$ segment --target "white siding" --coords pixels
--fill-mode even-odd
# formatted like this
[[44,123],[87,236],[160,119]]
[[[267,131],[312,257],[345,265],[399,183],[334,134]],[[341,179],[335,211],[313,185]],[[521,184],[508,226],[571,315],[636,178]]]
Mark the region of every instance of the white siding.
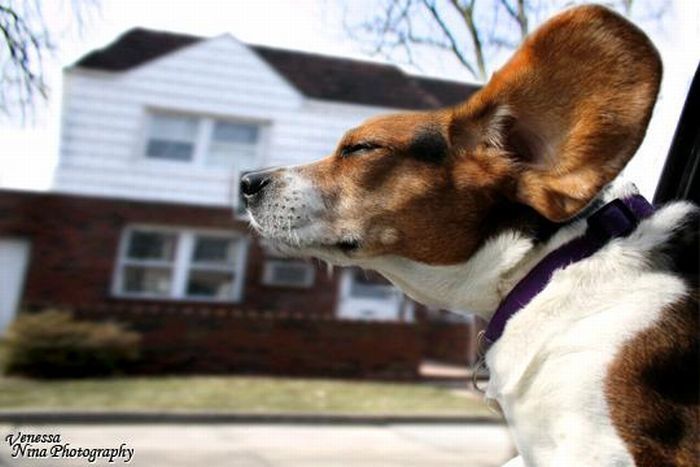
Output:
[[260,123],[263,129],[263,147],[259,166],[295,164],[316,159],[330,152],[344,131],[372,115],[389,111],[381,108],[319,101],[306,99],[253,52],[230,36],[222,36],[184,48],[127,72],[109,73],[70,68],[65,73],[65,93],[61,140],[61,156],[55,179],[55,190],[81,194],[211,205],[230,205],[234,175],[226,171],[185,163],[145,159],[143,155],[146,118],[150,110],[164,110],[227,119],[239,119]]

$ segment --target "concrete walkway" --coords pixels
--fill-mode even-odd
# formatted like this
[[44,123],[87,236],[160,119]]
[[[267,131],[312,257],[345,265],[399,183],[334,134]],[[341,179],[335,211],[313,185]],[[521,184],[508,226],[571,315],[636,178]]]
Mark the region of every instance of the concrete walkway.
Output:
[[[496,424],[443,424],[345,425],[224,424],[128,425],[78,424],[43,426],[1,424],[0,429],[0,465],[27,467],[112,466],[125,465],[122,458],[110,464],[104,459],[89,465],[86,460],[30,459],[12,458],[6,436],[18,432],[29,433],[60,434],[62,444],[70,443],[71,447],[93,448],[98,447],[117,448],[123,443],[136,450],[133,459],[128,465],[155,467],[231,466],[242,467],[283,466],[287,467],[310,466],[328,467],[341,466],[450,466],[483,467],[498,466],[514,455],[512,445],[505,426]],[[34,443],[33,446],[50,448],[52,443]]]

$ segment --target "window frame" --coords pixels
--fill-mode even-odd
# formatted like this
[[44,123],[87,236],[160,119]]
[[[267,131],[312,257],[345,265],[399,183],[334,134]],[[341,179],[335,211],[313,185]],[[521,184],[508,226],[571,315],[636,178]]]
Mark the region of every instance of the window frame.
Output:
[[700,196],[698,188],[700,184],[700,148],[700,132],[696,124],[700,118],[700,109],[698,105],[700,98],[700,64],[698,64],[692,79],[676,128],[662,171],[658,179],[653,200],[655,205],[669,202],[673,200],[687,200],[696,203],[700,203]]
[[[264,260],[261,283],[266,286],[273,287],[279,287],[301,289],[308,289],[313,287],[316,278],[315,269],[312,264],[299,260],[287,260],[280,258],[269,258]],[[303,283],[280,282],[273,280],[273,275],[274,267],[280,265],[286,265],[291,263],[292,264],[305,266],[307,270],[307,274]]]
[[[117,298],[170,301],[218,303],[240,303],[243,299],[243,293],[245,282],[245,275],[250,239],[245,235],[238,232],[219,229],[198,228],[147,224],[133,224],[125,227],[122,231],[117,251],[117,257],[114,265],[111,295]],[[143,264],[147,266],[148,260],[141,262],[126,257],[131,236],[133,231],[141,231],[176,235],[174,257],[171,265],[172,271],[170,292],[166,295],[149,293],[129,292],[124,290],[124,268],[135,263]],[[237,251],[237,262],[230,268],[212,265],[205,267],[199,267],[195,265],[192,256],[194,249],[195,241],[198,236],[219,237],[233,240],[238,242]],[[189,275],[192,270],[207,271],[226,271],[234,274],[234,283],[231,296],[223,298],[196,296],[188,295],[187,290]]]

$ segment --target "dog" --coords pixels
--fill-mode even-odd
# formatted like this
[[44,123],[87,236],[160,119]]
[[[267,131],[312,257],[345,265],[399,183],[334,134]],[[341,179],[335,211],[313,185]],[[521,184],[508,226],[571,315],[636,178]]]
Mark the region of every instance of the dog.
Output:
[[[415,300],[429,306],[473,311],[497,323],[485,359],[490,375],[486,396],[499,402],[520,455],[506,465],[551,466],[649,466],[698,465],[699,414],[698,409],[698,209],[687,202],[675,202],[654,210],[648,205],[638,213],[630,203],[640,201],[633,186],[614,181],[642,142],[659,89],[662,67],[658,52],[642,31],[622,17],[602,6],[581,6],[555,16],[527,38],[511,59],[470,100],[449,109],[375,117],[344,134],[334,154],[311,164],[248,173],[240,182],[253,228],[280,252],[296,256],[315,257],[335,265],[350,265],[378,271]],[[587,256],[552,266],[552,259],[582,240],[596,246]],[[533,272],[548,268],[545,279],[522,304],[512,300],[532,283]],[[619,221],[628,223],[599,242],[594,234],[619,227]],[[515,309],[501,317],[504,302]]]

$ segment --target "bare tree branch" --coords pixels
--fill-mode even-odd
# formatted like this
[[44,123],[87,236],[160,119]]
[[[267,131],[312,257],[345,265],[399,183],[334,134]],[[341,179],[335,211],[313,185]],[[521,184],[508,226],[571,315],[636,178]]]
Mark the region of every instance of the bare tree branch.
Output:
[[[517,7],[516,5],[515,9],[509,2],[509,0],[499,0],[499,2],[510,16],[512,19],[516,21],[519,26],[521,39],[525,38],[528,32],[528,19],[525,10],[525,0],[516,0]],[[625,0],[630,2],[633,0]]]
[[423,0],[423,4],[430,13],[437,24],[440,28],[450,44],[450,48],[456,57],[475,77],[479,77],[480,72],[477,72],[474,66],[469,60],[466,55],[464,55],[458,45],[455,37],[452,32],[451,28],[449,28],[438,11],[434,1],[427,0]]
[[[400,51],[408,62],[416,66],[430,54],[425,54],[425,49],[433,49],[451,55],[476,79],[485,80],[496,58],[500,56],[502,51],[515,49],[525,38],[533,25],[557,9],[583,3],[587,0],[384,0],[376,0],[378,8],[369,10],[379,12],[369,21],[364,22],[360,27],[364,34],[360,39],[354,32],[355,28],[346,25],[346,30],[358,40],[372,42],[372,53],[395,59],[394,52]],[[635,18],[660,22],[666,13],[669,0],[603,0],[608,6],[630,16],[635,5]]]
[[0,30],[4,44],[0,57],[2,57],[2,67],[1,71],[3,84],[0,90],[0,107],[8,115],[12,107],[18,107],[22,114],[22,119],[26,118],[26,110],[38,93],[44,99],[48,93],[41,73],[42,53],[43,49],[50,49],[51,45],[46,36],[32,29],[24,18],[9,6],[0,5]]
[[[3,0],[0,6],[0,109],[9,119],[18,112],[23,123],[27,120],[28,116],[33,115],[34,106],[37,100],[46,100],[49,91],[45,78],[44,68],[46,55],[52,53],[56,49],[52,39],[58,32],[51,31],[42,9],[46,5],[37,0]],[[70,0],[70,5],[59,5],[60,9],[68,8],[79,29],[83,29],[82,15],[87,12],[87,6],[95,6],[98,0]]]
[[472,72],[478,79],[485,80],[487,76],[486,67],[482,42],[479,32],[479,30],[474,20],[474,8],[476,0],[471,0],[465,5],[460,5],[457,0],[450,0],[451,4],[462,17],[466,26],[473,45],[473,51],[477,64],[478,74]]
[[624,13],[626,16],[630,16],[631,14],[632,5],[634,1],[635,0],[621,0],[624,9]]

